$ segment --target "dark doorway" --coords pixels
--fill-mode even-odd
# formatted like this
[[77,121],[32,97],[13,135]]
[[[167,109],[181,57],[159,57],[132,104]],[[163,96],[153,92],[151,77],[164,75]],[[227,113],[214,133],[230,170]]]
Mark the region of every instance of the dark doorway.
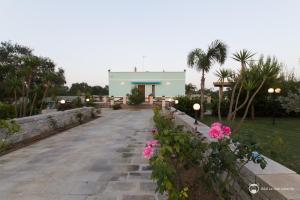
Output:
[[155,97],[155,85],[152,85],[152,96]]
[[145,98],[145,85],[138,85],[138,89],[143,95]]

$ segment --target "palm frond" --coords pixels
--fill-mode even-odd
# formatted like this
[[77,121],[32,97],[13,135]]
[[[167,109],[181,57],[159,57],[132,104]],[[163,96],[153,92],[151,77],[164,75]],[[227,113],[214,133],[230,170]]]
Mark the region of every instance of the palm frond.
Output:
[[189,67],[197,69],[199,71],[203,70],[203,68],[206,72],[206,66],[208,65],[206,57],[208,56],[206,54],[202,49],[196,48],[189,53],[187,57],[187,64]]
[[207,52],[208,58],[210,58],[212,60],[221,64],[224,64],[225,61],[227,56],[227,45],[221,41],[219,40],[214,40],[209,46]]
[[242,49],[244,50],[241,50],[233,54],[232,59],[233,59],[239,62],[244,64],[248,64],[251,60],[249,59],[251,58],[256,54],[254,53],[253,53],[250,51],[246,49]]

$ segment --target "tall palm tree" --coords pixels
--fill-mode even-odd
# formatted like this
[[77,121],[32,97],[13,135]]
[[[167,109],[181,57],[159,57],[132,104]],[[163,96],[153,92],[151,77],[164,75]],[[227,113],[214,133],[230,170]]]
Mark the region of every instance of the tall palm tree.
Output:
[[202,121],[204,114],[204,105],[203,107],[204,99],[205,78],[205,73],[207,73],[215,62],[217,62],[223,65],[227,56],[227,46],[223,42],[219,40],[214,40],[209,46],[206,52],[201,49],[197,48],[191,51],[188,55],[187,59],[187,63],[189,67],[194,68],[202,73],[201,82],[201,97],[200,101],[201,107],[201,113],[200,117]]
[[217,73],[215,73],[218,78],[218,80],[221,84],[221,86],[219,88],[219,93],[218,110],[218,115],[219,121],[222,121],[221,111],[221,107],[224,91],[223,93],[224,87],[225,79],[229,78],[231,75],[231,71],[227,69],[220,69],[215,72]]
[[234,100],[236,90],[238,85],[240,85],[240,86],[237,97],[235,103],[235,107],[234,111],[238,106],[238,103],[242,88],[242,84],[241,84],[243,77],[245,71],[247,66],[251,60],[251,59],[255,54],[248,50],[244,49],[233,54],[232,60],[233,59],[239,62],[240,62],[241,66],[240,73],[236,80],[236,82],[234,85],[231,96],[229,110],[227,117],[227,121],[228,120],[232,119],[233,115],[232,115]]

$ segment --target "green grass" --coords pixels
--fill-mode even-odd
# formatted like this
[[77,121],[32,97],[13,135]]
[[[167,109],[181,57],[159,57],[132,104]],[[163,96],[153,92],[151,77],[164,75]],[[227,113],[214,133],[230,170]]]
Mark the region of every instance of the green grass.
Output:
[[[278,162],[299,173],[300,173],[300,118],[280,118],[276,119],[276,123],[273,127],[271,118],[257,118],[254,120],[246,120],[242,126],[237,134],[240,137],[244,137],[251,136],[255,138],[255,139],[262,148],[262,153],[267,156]],[[219,121],[214,117],[205,117],[202,123],[206,123],[209,127],[212,122]]]

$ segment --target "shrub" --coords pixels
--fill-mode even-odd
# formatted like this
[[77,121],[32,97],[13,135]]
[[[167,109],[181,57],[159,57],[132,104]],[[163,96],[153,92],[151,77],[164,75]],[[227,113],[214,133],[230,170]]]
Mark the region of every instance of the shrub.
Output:
[[0,141],[0,151],[2,151],[9,147],[9,143],[7,142],[7,138],[11,135],[15,134],[20,130],[20,126],[15,121],[11,120],[11,121],[0,119],[0,130],[2,129],[7,130],[4,133],[4,139],[3,137]]
[[14,105],[9,104],[5,104],[0,102],[0,119],[11,119],[16,117],[15,109]]
[[[200,105],[200,98],[198,97],[193,98],[186,96],[180,96],[175,98],[178,100],[178,104],[174,107],[181,111],[185,113],[190,116],[194,117],[195,113],[194,109],[193,111],[193,106],[195,103],[199,103]],[[204,104],[204,112],[206,106],[204,102]]]
[[81,97],[77,97],[76,99],[71,102],[66,101],[66,102],[67,103],[63,104],[58,103],[57,108],[58,111],[70,110],[71,109],[79,108],[83,107],[83,104],[80,98]]
[[155,122],[156,128],[160,131],[171,129],[173,128],[173,124],[171,118],[168,118],[162,115],[161,113],[161,109],[159,107],[155,107],[153,110],[154,112],[153,121]]
[[136,105],[143,103],[145,100],[145,96],[137,89],[139,88],[133,88],[131,91],[131,93],[128,98],[129,102],[129,104]]
[[89,100],[91,101],[85,103],[85,106],[90,107],[95,107],[96,105],[93,100]]
[[280,97],[280,99],[279,100],[283,108],[287,110],[285,111],[289,113],[291,112],[300,113],[300,89],[297,89],[299,90],[295,93],[293,93],[289,92],[287,96],[288,97]]
[[76,99],[72,101],[73,108],[78,108],[83,107],[83,104],[80,97],[77,97]]
[[[239,140],[230,138],[231,128],[220,123],[213,123],[209,131],[209,134],[213,141],[209,143],[189,132],[183,131],[181,128],[175,127],[171,119],[163,115],[159,109],[154,109],[154,120],[159,132],[151,131],[156,140],[148,141],[144,150],[144,157],[150,159],[150,163],[152,167],[152,178],[156,180],[157,184],[157,190],[162,194],[168,191],[169,200],[185,200],[204,199],[230,199],[229,183],[233,185],[235,181],[241,181],[240,172],[241,168],[247,163],[251,161],[258,164],[264,169],[266,166],[266,162],[262,156],[258,153],[259,149],[256,143],[247,139]],[[199,191],[204,194],[199,196]],[[208,194],[207,189],[210,191]]]
[[114,104],[112,107],[113,110],[118,110],[122,108],[121,105],[122,104]]

